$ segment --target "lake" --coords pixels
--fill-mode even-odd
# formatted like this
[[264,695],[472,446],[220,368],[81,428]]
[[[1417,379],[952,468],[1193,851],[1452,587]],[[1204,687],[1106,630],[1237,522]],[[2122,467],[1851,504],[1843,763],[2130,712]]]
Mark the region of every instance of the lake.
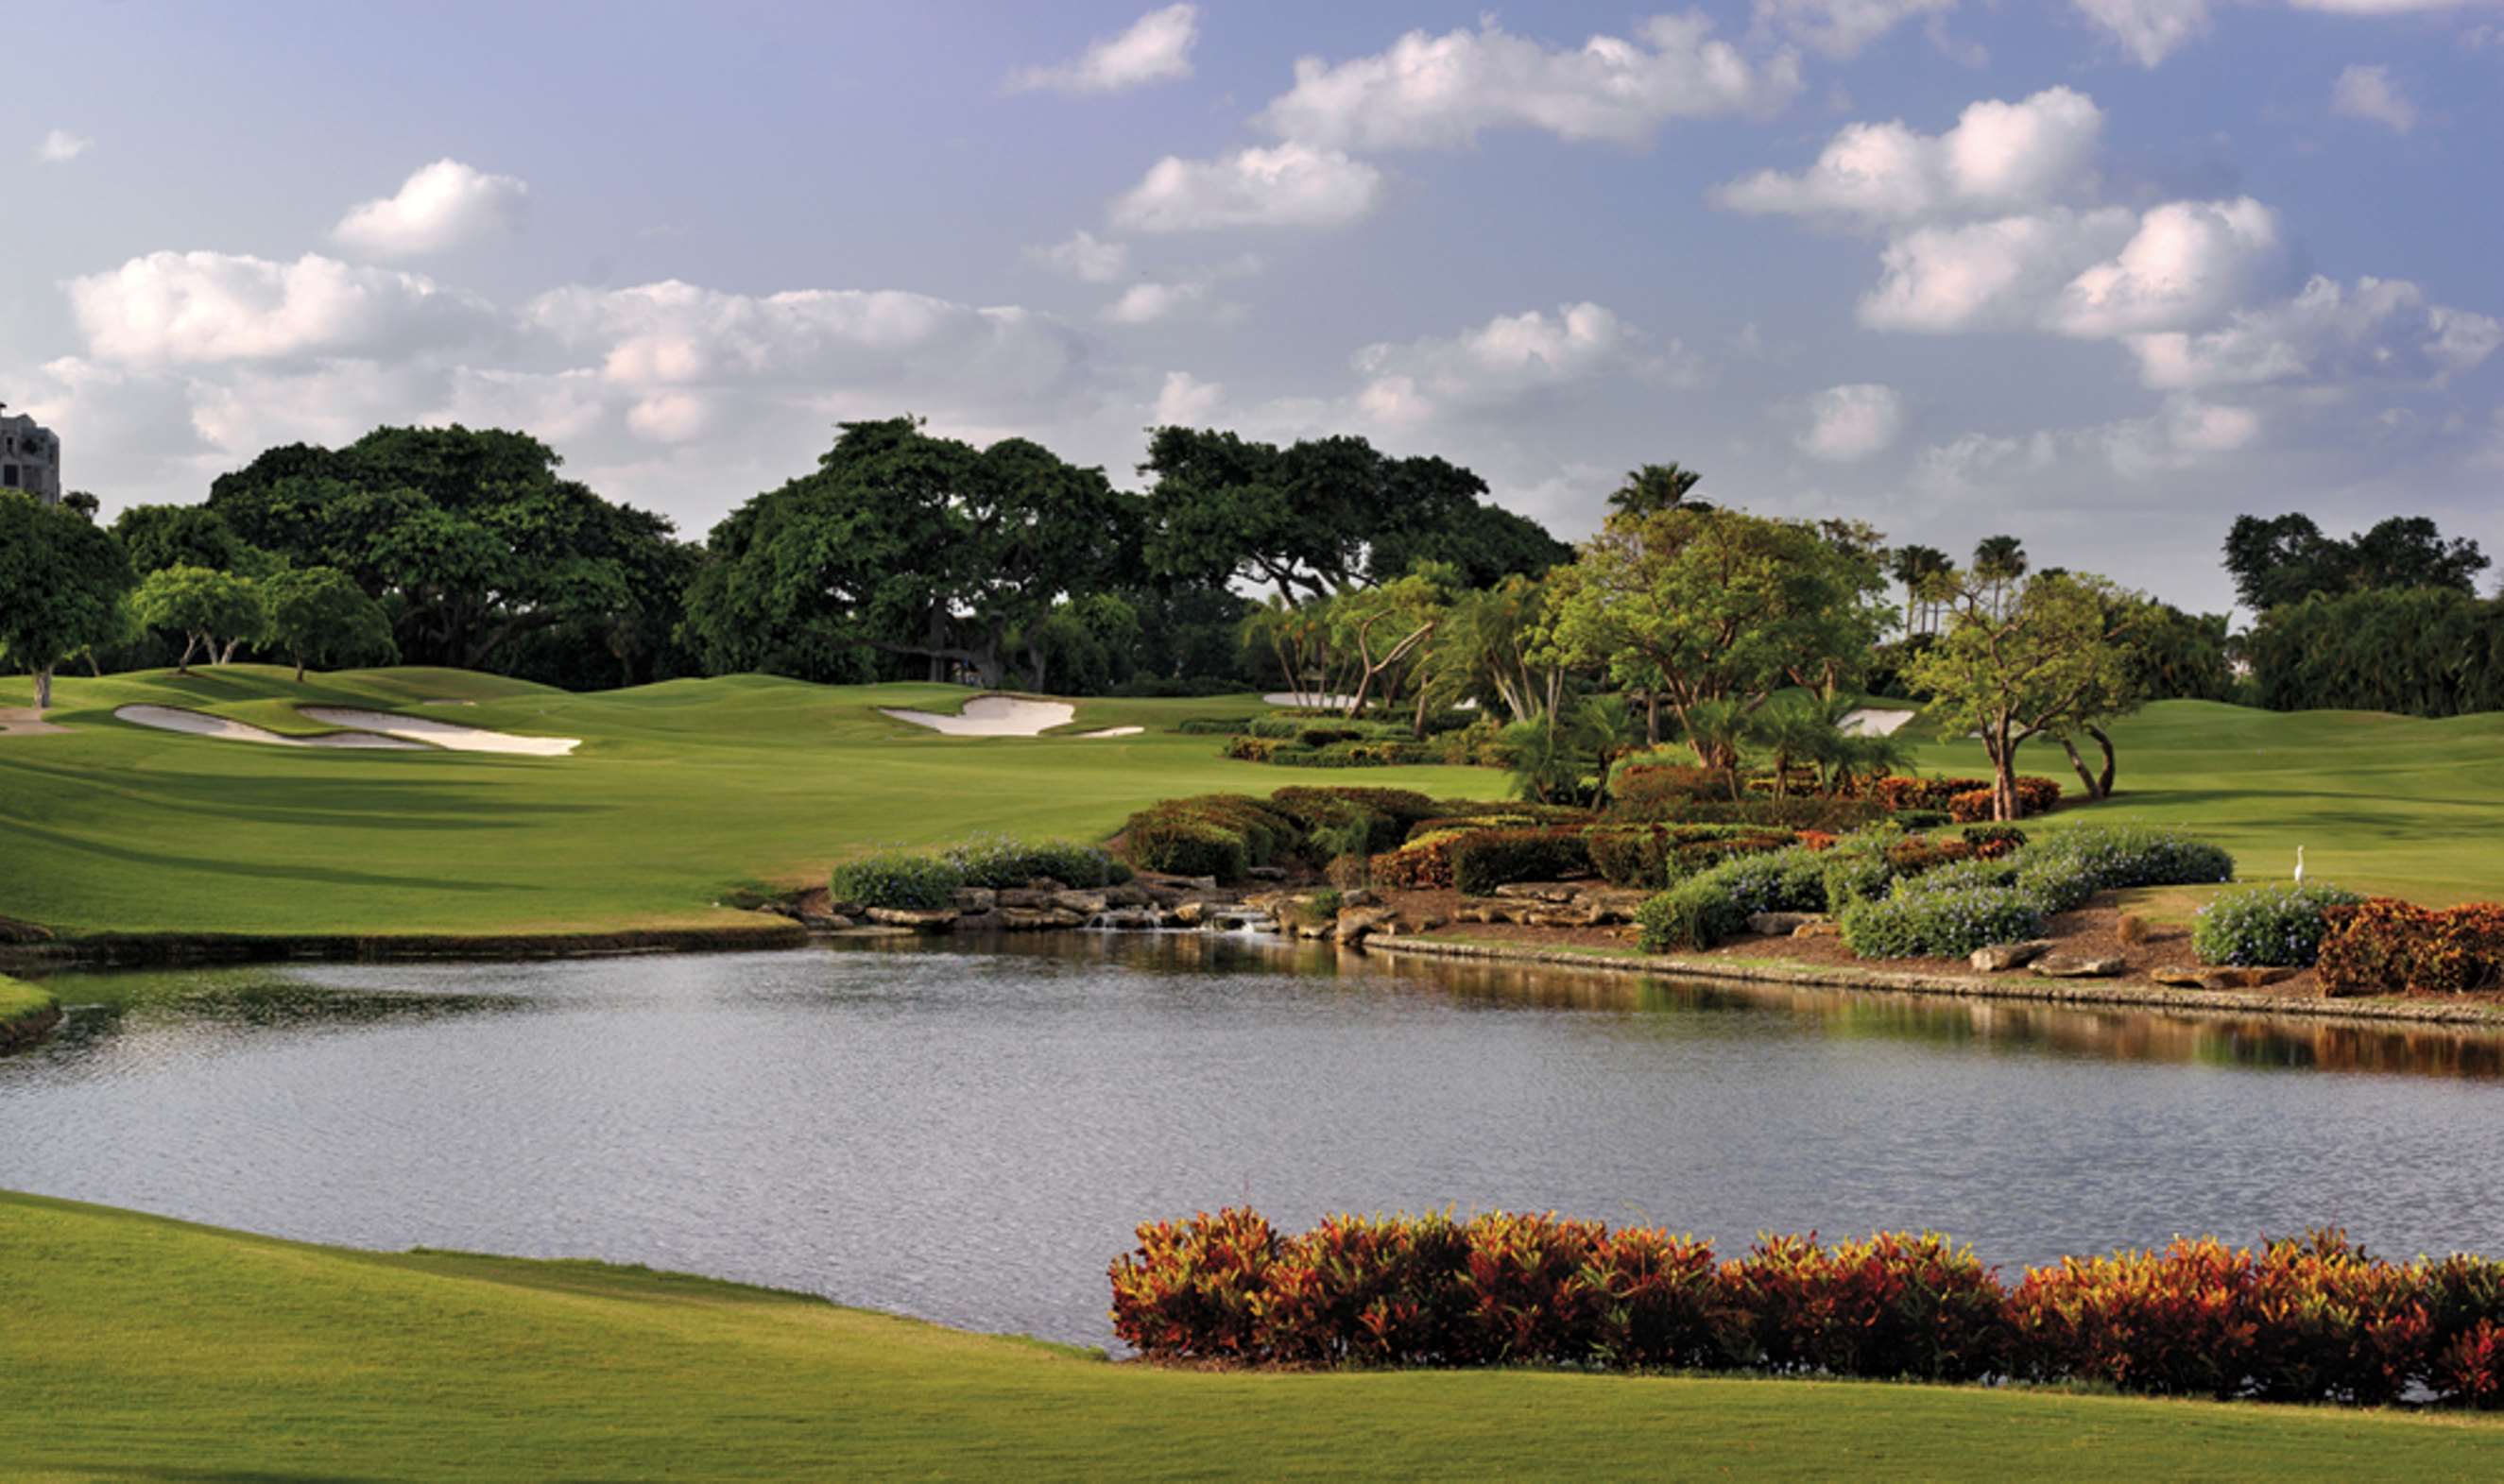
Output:
[[53,977],[72,1018],[54,1043],[0,1061],[0,1185],[317,1241],[603,1258],[786,1287],[973,1329],[1107,1343],[1105,1268],[1140,1220],[1249,1202],[1291,1228],[1332,1210],[1532,1208],[1697,1231],[1735,1254],[1759,1230],[1946,1229],[2004,1266],[2209,1229],[2240,1240],[2328,1222],[2389,1253],[2500,1249],[2504,1207],[2504,1039],[2479,1034],[2194,1018],[1387,960],[1227,934],[1078,934],[968,945],[867,942],[775,953],[504,963],[295,966]]

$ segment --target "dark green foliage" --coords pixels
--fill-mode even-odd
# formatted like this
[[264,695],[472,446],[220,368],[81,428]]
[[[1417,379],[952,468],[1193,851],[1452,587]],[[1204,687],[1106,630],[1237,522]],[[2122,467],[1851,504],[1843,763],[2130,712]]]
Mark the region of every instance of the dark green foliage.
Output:
[[1662,889],[1678,879],[1714,867],[1734,854],[1785,849],[1795,843],[1792,834],[1751,825],[1687,824],[1676,825],[1611,825],[1594,826],[1583,833],[1594,870],[1613,884],[1629,887]]
[[2044,912],[2020,889],[2012,886],[1965,885],[1930,887],[1917,880],[1905,882],[1884,899],[1852,901],[1839,915],[1843,939],[1854,953],[1864,958],[1959,957],[1985,946],[2037,938],[2045,931]]
[[2170,831],[2140,826],[2084,826],[2045,835],[2012,857],[2030,871],[2053,862],[2069,863],[2092,879],[2095,890],[2219,882],[2233,880],[2235,864],[2231,855],[2219,847]]
[[1659,806],[1656,811],[1612,804],[1609,818],[1632,822],[1746,824],[1784,830],[1843,834],[1890,816],[1886,805],[1871,799],[1787,798],[1754,797],[1742,800],[1681,802]]
[[2244,966],[2309,966],[2314,962],[2327,930],[2325,912],[2331,907],[2353,905],[2363,898],[2327,883],[2271,883],[2223,892],[2201,909],[2193,932],[2193,948],[2204,963]]
[[1637,911],[1638,946],[1645,953],[1706,949],[1745,930],[1747,915],[1725,886],[1706,876],[1681,882],[1649,900]]
[[2298,602],[2268,610],[2243,640],[2258,704],[2277,710],[2329,708],[2379,710],[2437,718],[2504,709],[2504,601],[2482,600],[2449,589],[2421,588],[2410,590],[2376,590]]
[[2474,594],[2477,576],[2490,565],[2474,539],[2443,537],[2432,519],[2393,516],[2344,541],[2325,535],[2310,517],[2297,513],[2267,519],[2239,515],[2225,540],[2225,563],[2244,606],[2262,612],[2322,595],[2420,588],[2444,589],[2464,595]]
[[1450,851],[1454,884],[1465,894],[1485,895],[1501,885],[1533,881],[1552,881],[1590,874],[1591,865],[1588,850],[1579,832],[1566,827],[1538,830],[1489,830],[1471,835],[1454,845]]
[[1240,880],[1252,863],[1244,834],[1210,820],[1182,813],[1151,813],[1134,814],[1126,829],[1126,840],[1130,859],[1139,869],[1181,877],[1208,877],[1223,881]]
[[947,850],[945,859],[960,873],[964,885],[992,888],[1021,888],[1037,879],[1049,879],[1072,887],[1093,888],[1113,884],[1127,878],[1127,869],[1104,847],[1064,841],[1026,842],[1004,837],[991,837],[963,843]]
[[935,911],[953,906],[955,892],[965,883],[962,873],[950,861],[926,855],[892,852],[839,865],[831,872],[830,888],[834,900],[877,908]]

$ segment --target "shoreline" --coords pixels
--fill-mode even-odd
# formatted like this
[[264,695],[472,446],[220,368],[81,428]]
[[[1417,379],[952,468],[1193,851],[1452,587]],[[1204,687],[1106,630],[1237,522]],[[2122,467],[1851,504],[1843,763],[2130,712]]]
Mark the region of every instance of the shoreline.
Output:
[[258,934],[244,933],[103,933],[0,946],[0,973],[197,964],[242,964],[290,960],[381,962],[434,959],[520,959],[610,956],[649,953],[784,949],[806,946],[813,934],[799,924],[777,917],[752,925],[582,931],[482,933]]
[[2504,1034],[2504,1010],[2452,1003],[2415,1004],[2384,1000],[2292,999],[2224,990],[2178,989],[2088,980],[2048,980],[2019,973],[1994,977],[1784,964],[1767,960],[1603,953],[1445,938],[1374,935],[1364,940],[1367,952],[1712,981],[1717,980],[1962,999],[2004,999],[2095,1008],[2191,1013],[2205,1017],[2272,1018],[2483,1029]]

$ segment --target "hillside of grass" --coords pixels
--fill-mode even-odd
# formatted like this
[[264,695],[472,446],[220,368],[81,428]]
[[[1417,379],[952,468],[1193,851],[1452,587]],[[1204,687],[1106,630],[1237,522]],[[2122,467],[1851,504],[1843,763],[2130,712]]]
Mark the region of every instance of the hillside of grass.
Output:
[[[278,933],[510,933],[716,926],[749,920],[710,905],[735,886],[814,881],[836,859],[887,846],[930,846],[987,831],[1102,839],[1142,804],[1191,793],[1334,782],[1412,787],[1440,796],[1501,796],[1508,780],[1489,770],[1416,768],[1314,773],[1226,761],[1215,739],[1169,731],[1184,716],[1254,713],[1259,698],[1081,702],[1065,733],[1134,724],[1149,730],[1131,738],[950,739],[880,714],[879,707],[956,710],[970,693],[949,686],[825,687],[751,675],[677,682],[583,696],[470,673],[404,669],[316,676],[299,687],[279,668],[241,667],[59,681],[58,735],[0,739],[0,825],[12,846],[0,867],[0,913],[74,934],[112,931]],[[2504,715],[2427,721],[2366,713],[2275,714],[2206,703],[2160,703],[2118,726],[2121,797],[2049,821],[2121,817],[2182,827],[2225,843],[2254,879],[2282,876],[2304,845],[2312,878],[2435,902],[2504,896],[2504,852],[2478,847],[2504,820]],[[117,721],[114,708],[135,703],[191,707],[291,733],[322,732],[295,708],[311,704],[407,709],[483,727],[584,739],[573,757],[293,749],[178,736]],[[1979,743],[1929,737],[1919,721],[1904,733],[1925,772],[1981,773]],[[2037,742],[2023,764],[2075,786],[2058,748]],[[0,681],[0,706],[24,701],[25,681]]]
[[0,1453],[12,1480],[679,1478],[784,1480],[885,1477],[1438,1478],[1676,1476],[2174,1479],[2470,1477],[2485,1472],[2504,1441],[2504,1426],[2482,1420],[1931,1387],[1534,1373],[1232,1374],[1152,1369],[1017,1339],[972,1335],[794,1295],[635,1268],[431,1253],[388,1255],[311,1246],[49,1199],[0,1193],[0,1250],[11,1255],[11,1320],[0,1328]]

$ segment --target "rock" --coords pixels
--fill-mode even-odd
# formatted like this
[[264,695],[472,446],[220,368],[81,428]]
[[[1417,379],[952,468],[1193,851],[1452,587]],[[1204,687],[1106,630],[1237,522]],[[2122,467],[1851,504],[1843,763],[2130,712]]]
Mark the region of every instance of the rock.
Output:
[[1507,883],[1495,887],[1495,896],[1509,899],[1558,903],[1571,902],[1576,894],[1570,887],[1533,883]]
[[1049,906],[1051,893],[1027,887],[1000,889],[994,892],[994,906],[1000,909],[1030,910]]
[[954,893],[955,906],[961,914],[976,915],[991,913],[998,904],[998,892],[991,888],[973,887],[960,887]]
[[866,910],[862,904],[847,900],[829,900],[823,911],[829,915],[858,919],[866,915]]
[[850,916],[819,913],[802,913],[798,918],[803,926],[813,931],[829,932],[846,930],[855,926],[855,919]]
[[1427,933],[1435,931],[1447,925],[1446,919],[1441,915],[1429,914],[1419,917],[1408,930],[1419,933]]
[[1283,868],[1272,866],[1254,866],[1247,869],[1246,875],[1250,880],[1269,881],[1284,881],[1288,874]]
[[1186,899],[1187,893],[1185,888],[1150,882],[1131,887],[1140,893],[1148,904],[1170,909],[1177,906]]
[[2034,959],[2030,966],[2031,972],[2039,977],[2065,979],[2116,977],[2127,969],[2127,960],[2119,956],[2101,957],[2078,954],[2046,953]]
[[1633,921],[1635,914],[1652,894],[1641,890],[1603,890],[1582,892],[1576,900],[1594,915],[1594,922],[1601,923]]
[[1006,925],[1003,913],[997,910],[977,913],[966,913],[959,915],[956,921],[954,930],[959,932],[1003,931]]
[[2215,990],[2257,988],[2292,978],[2299,971],[2285,967],[2252,967],[2220,966],[2201,968],[2170,968],[2153,971],[2151,976],[2157,983],[2176,987]]
[[1345,945],[1358,943],[1370,934],[1396,920],[1396,914],[1381,908],[1356,907],[1341,910],[1338,915],[1332,935],[1335,942]]
[[1513,919],[1526,925],[1556,929],[1580,928],[1595,925],[1587,913],[1577,911],[1530,911],[1517,914]]
[[2120,942],[2126,945],[2136,945],[2147,941],[2153,931],[2147,919],[2135,914],[2123,913],[2117,916],[2115,923],[2115,933]]
[[1819,915],[1793,912],[1766,912],[1750,915],[1746,925],[1749,932],[1758,936],[1779,937],[1795,935],[1800,927],[1819,918]]
[[1376,906],[1382,901],[1379,896],[1369,888],[1359,887],[1342,893],[1341,901],[1344,906],[1359,908]]
[[1794,929],[1792,937],[1799,938],[1841,937],[1840,924],[1834,921],[1821,918],[1803,923]]
[[954,909],[894,909],[874,907],[867,910],[867,915],[871,921],[884,925],[904,928],[922,933],[941,933],[953,930],[960,915]]
[[1203,900],[1194,898],[1181,900],[1172,906],[1172,916],[1180,926],[1197,926],[1201,924],[1208,913],[1208,904]]
[[1103,888],[1100,894],[1109,906],[1120,908],[1137,908],[1152,905],[1153,899],[1147,890],[1137,886],[1125,884]]
[[1051,894],[1047,904],[1060,910],[1077,913],[1086,917],[1105,912],[1110,904],[1108,897],[1103,893],[1064,889]]
[[2042,957],[2051,950],[2049,941],[2035,940],[2018,943],[1991,945],[1973,950],[1969,956],[1970,967],[1983,972],[2002,972],[2022,967]]
[[1210,910],[1203,917],[1201,926],[1208,931],[1278,931],[1278,920],[1270,914],[1240,908],[1224,908]]
[[1093,917],[1093,925],[1109,929],[1133,930],[1150,930],[1164,925],[1165,918],[1164,914],[1152,907],[1136,906],[1112,908]]

